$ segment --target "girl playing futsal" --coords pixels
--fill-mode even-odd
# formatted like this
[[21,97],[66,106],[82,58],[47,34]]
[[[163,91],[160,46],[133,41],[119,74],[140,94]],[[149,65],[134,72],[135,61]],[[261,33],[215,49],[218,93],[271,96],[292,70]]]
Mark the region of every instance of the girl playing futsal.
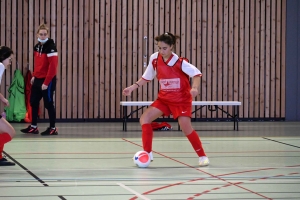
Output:
[[[196,67],[174,53],[172,51],[176,42],[179,37],[168,32],[155,37],[159,51],[151,55],[147,69],[142,76],[137,82],[123,90],[123,95],[127,96],[131,94],[132,91],[152,80],[156,76],[160,84],[160,90],[158,94],[158,97],[142,115],[140,119],[140,123],[142,128],[142,141],[144,150],[150,154],[151,160],[153,160],[152,149],[153,129],[152,131],[151,122],[163,115],[167,116],[172,113],[174,119],[178,119],[179,124],[182,130],[192,145],[199,158],[199,166],[205,166],[209,165],[209,160],[205,153],[198,135],[196,131],[192,127],[191,122],[192,98],[198,95],[198,89],[200,82],[201,72]],[[192,77],[192,87],[190,86],[189,77]]]
[[[0,115],[0,166],[11,166],[16,164],[12,162],[10,162],[5,158],[3,158],[2,154],[4,146],[7,142],[11,141],[12,139],[15,135],[15,131],[13,127]],[[2,76],[4,72],[4,71],[11,63],[13,52],[10,48],[5,46],[1,46],[0,49],[0,85],[1,83]],[[0,100],[3,102],[5,106],[9,106],[9,103],[7,99],[0,93]]]

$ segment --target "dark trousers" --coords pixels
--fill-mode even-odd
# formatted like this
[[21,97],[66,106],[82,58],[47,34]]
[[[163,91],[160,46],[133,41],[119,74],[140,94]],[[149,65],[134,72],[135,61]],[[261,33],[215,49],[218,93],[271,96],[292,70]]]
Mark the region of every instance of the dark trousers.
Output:
[[34,82],[31,88],[30,102],[32,109],[32,125],[37,125],[37,124],[39,105],[40,100],[43,98],[45,108],[49,111],[48,112],[50,123],[50,127],[55,127],[56,115],[54,104],[53,95],[56,88],[56,77],[54,77],[48,86],[47,90],[42,90],[42,85],[44,81],[44,78],[35,78]]

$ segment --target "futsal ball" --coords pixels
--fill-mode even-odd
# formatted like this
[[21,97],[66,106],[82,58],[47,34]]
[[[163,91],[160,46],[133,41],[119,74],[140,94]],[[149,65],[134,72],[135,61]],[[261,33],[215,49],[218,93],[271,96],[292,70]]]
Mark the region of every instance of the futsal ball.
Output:
[[148,167],[151,161],[150,155],[145,151],[139,151],[134,155],[133,160],[136,165],[141,168],[144,168]]

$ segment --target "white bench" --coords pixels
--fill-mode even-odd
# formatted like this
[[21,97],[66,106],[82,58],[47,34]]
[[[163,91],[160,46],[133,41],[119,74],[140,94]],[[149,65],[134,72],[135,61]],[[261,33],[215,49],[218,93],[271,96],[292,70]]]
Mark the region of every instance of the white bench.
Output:
[[[238,130],[238,121],[239,111],[238,106],[241,106],[241,102],[237,101],[192,101],[192,105],[195,106],[201,106],[192,112],[194,113],[201,109],[205,106],[208,106],[208,110],[213,111],[220,110],[225,113],[229,116],[233,118],[234,124],[234,130]],[[123,108],[123,131],[127,131],[127,119],[135,112],[136,112],[146,106],[150,106],[153,102],[154,101],[121,101],[120,104]],[[233,114],[231,114],[219,107],[220,106],[233,106]],[[128,115],[127,114],[127,107],[130,106],[141,106],[141,107],[133,111]]]

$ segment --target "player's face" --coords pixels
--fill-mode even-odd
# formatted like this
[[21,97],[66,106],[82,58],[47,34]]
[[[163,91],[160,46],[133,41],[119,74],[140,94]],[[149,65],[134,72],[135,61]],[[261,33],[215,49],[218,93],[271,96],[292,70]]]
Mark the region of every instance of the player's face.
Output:
[[46,39],[48,37],[48,33],[47,30],[45,30],[41,29],[41,31],[40,29],[37,35],[37,37],[41,39],[42,40]]
[[11,65],[12,59],[13,58],[12,55],[10,56],[4,60],[2,62],[5,67],[5,68]]
[[159,41],[157,45],[158,47],[159,52],[164,59],[167,59],[171,56],[172,52],[173,45],[170,46],[170,45],[163,42],[164,41]]

